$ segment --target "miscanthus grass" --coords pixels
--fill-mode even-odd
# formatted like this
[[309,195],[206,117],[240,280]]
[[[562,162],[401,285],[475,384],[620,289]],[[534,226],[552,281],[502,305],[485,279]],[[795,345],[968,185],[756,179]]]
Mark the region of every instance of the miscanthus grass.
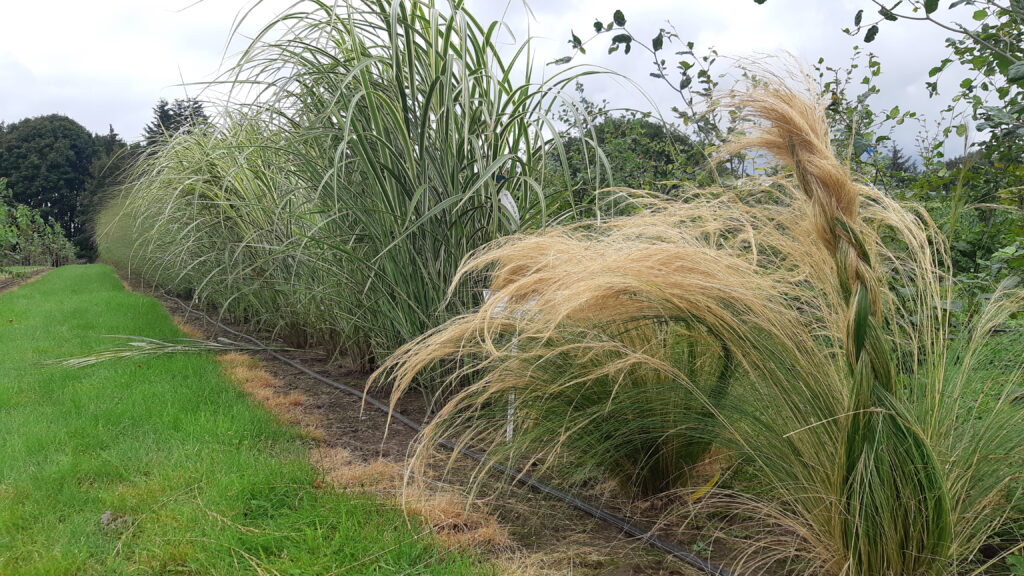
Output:
[[480,23],[457,1],[448,6],[426,1],[394,2],[307,3],[267,24],[219,87],[230,94],[219,124],[181,134],[144,157],[135,168],[134,184],[110,203],[102,218],[99,242],[103,256],[142,277],[189,294],[242,319],[276,330],[291,343],[328,345],[361,367],[371,366],[400,345],[452,316],[479,305],[482,291],[467,288],[446,299],[446,292],[462,259],[478,247],[516,230],[538,228],[571,209],[571,196],[549,184],[547,175],[563,155],[549,119],[564,87],[588,72],[570,68],[543,79],[534,67],[529,39],[507,57],[498,49],[498,37],[509,32],[501,22]]
[[784,79],[760,70],[761,79],[730,101],[753,122],[749,136],[726,149],[768,151],[782,167],[781,175],[725,189],[692,190],[673,200],[635,196],[633,214],[502,239],[471,255],[457,279],[487,283],[492,295],[486,303],[405,345],[381,367],[374,381],[394,384],[397,397],[425,373],[446,379],[450,399],[423,435],[413,468],[430,463],[443,439],[488,452],[493,459],[580,486],[611,478],[630,493],[641,496],[669,489],[692,490],[694,469],[714,442],[732,451],[756,477],[758,494],[712,493],[705,505],[755,516],[756,537],[733,562],[738,573],[756,573],[777,561],[802,573],[853,576],[920,576],[985,572],[1022,544],[1003,539],[1019,511],[1024,454],[1020,408],[1010,402],[1013,381],[1021,381],[1023,349],[1008,355],[1013,367],[997,373],[986,369],[990,332],[1022,307],[1023,293],[1004,285],[969,329],[951,332],[948,312],[953,288],[944,241],[923,210],[897,203],[879,191],[856,182],[832,151],[822,103]]

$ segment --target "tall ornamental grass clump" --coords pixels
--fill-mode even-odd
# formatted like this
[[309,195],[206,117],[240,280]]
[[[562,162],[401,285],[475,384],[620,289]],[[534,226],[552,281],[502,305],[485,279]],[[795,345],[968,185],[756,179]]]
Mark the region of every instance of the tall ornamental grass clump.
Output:
[[300,283],[314,268],[302,246],[314,228],[309,220],[315,195],[286,170],[275,170],[285,159],[282,134],[263,131],[258,122],[238,115],[222,127],[208,126],[174,136],[135,166],[132,187],[109,201],[98,222],[101,257],[132,275],[185,295],[194,296],[222,308],[227,314],[276,330],[292,341],[323,329],[323,325],[303,326],[296,323],[322,307],[310,282]]
[[1010,402],[1012,386],[1024,374],[1024,349],[1011,352],[1007,370],[989,371],[989,333],[1024,304],[1022,293],[1004,284],[971,328],[951,333],[949,313],[953,287],[945,244],[923,210],[901,204],[854,180],[832,151],[822,103],[761,70],[762,80],[732,100],[755,123],[750,136],[729,148],[767,150],[784,167],[780,176],[724,189],[695,190],[678,199],[637,199],[638,214],[503,239],[473,254],[458,276],[485,280],[492,291],[490,301],[402,347],[377,373],[375,381],[394,381],[397,397],[423,372],[447,374],[452,397],[423,435],[413,465],[426,466],[443,439],[488,452],[494,459],[573,483],[614,479],[637,494],[688,485],[693,468],[714,442],[732,451],[754,476],[758,495],[712,495],[707,504],[752,512],[763,529],[732,568],[742,574],[779,560],[805,573],[853,576],[916,576],[970,573],[1021,545],[1000,540],[1019,512],[1024,454],[1021,409]]
[[481,292],[470,288],[445,297],[460,262],[469,252],[512,231],[540,227],[568,208],[565,194],[546,185],[545,160],[561,155],[548,120],[563,88],[582,74],[570,68],[542,81],[535,78],[529,40],[507,59],[498,51],[497,38],[504,30],[502,23],[481,24],[456,1],[444,9],[431,1],[307,3],[310,9],[282,14],[258,35],[226,80],[229,114],[219,127],[177,136],[138,164],[134,186],[110,207],[99,242],[107,257],[129,263],[132,269],[250,321],[282,330],[294,340],[330,345],[365,367],[447,318],[480,304]]

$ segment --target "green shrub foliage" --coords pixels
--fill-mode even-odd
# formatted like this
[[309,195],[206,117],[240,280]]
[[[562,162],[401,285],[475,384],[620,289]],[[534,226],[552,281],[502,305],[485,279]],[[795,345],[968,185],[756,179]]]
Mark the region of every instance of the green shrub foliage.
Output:
[[74,246],[68,241],[59,225],[54,220],[44,220],[38,211],[25,205],[14,202],[11,190],[7,188],[7,181],[0,177],[0,266],[60,266],[73,260],[75,255]]

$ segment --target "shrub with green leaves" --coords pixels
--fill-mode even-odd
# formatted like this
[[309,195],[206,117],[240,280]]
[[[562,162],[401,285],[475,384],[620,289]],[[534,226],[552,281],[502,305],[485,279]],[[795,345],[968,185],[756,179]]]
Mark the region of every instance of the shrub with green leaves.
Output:
[[0,268],[7,266],[59,266],[71,262],[75,256],[74,246],[68,241],[59,225],[54,220],[44,221],[39,212],[25,205],[15,202],[5,179],[0,178]]

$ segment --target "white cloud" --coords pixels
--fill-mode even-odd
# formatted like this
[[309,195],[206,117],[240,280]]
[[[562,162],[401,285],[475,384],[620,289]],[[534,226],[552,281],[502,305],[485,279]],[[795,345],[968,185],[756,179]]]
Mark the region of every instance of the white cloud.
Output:
[[[5,0],[0,5],[0,22],[6,24],[0,38],[0,119],[10,122],[28,116],[57,112],[69,115],[93,131],[105,132],[109,123],[128,139],[138,138],[158,98],[182,97],[186,91],[178,84],[211,80],[226,53],[230,56],[241,47],[225,48],[235,18],[246,5],[240,0],[203,0],[189,7],[192,0],[50,0],[44,4]],[[838,66],[846,63],[855,40],[838,31],[851,22],[858,7],[871,12],[869,0],[814,1],[802,0],[770,0],[760,7],[751,0],[669,3],[653,0],[531,1],[535,19],[529,23],[541,63],[569,53],[567,42],[571,28],[585,39],[591,37],[594,18],[609,21],[614,10],[622,7],[634,32],[653,35],[670,20],[684,40],[695,40],[699,52],[713,46],[725,56],[740,56],[787,51],[809,62],[823,56]],[[934,114],[945,101],[928,100],[922,88],[929,68],[945,55],[942,30],[908,21],[885,26],[871,47],[881,58],[884,71],[878,104],[887,108],[895,105]],[[651,65],[643,55],[606,54],[607,38],[602,37],[590,43],[585,62],[610,68],[634,79],[666,113],[679,97],[649,75]],[[468,0],[469,8],[484,21],[507,14],[519,41],[526,36],[528,18],[520,1]],[[616,106],[649,107],[648,102],[629,81],[603,80],[588,84],[588,96],[612,101]],[[263,0],[242,31],[252,33],[273,15],[293,5],[292,0]],[[905,145],[914,141],[909,127],[898,136]]]
[[[218,70],[233,20],[243,4],[232,1],[208,0],[184,10],[184,0],[105,0],[98,2],[51,0],[43,7],[33,2],[3,2],[0,6],[0,22],[6,23],[0,38],[0,119],[7,121],[57,112],[69,115],[94,132],[105,132],[110,123],[128,139],[137,138],[151,117],[151,109],[159,98],[171,99],[197,92],[197,87],[183,88],[180,84],[210,80]],[[269,14],[284,7],[284,2],[268,2],[261,14]],[[264,23],[254,19],[249,26]]]

